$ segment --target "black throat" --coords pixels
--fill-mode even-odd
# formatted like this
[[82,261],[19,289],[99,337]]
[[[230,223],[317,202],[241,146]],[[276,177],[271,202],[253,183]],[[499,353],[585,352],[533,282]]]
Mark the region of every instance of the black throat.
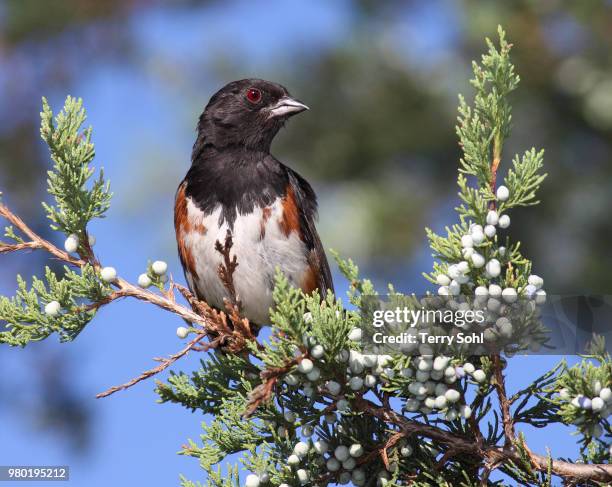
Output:
[[186,195],[191,198],[195,205],[206,214],[211,214],[221,205],[219,225],[226,221],[231,230],[237,216],[251,213],[256,208],[263,208],[270,205],[285,194],[289,179],[286,168],[265,150],[253,150],[245,147],[229,146],[221,149],[211,146],[201,147],[196,140],[192,157],[192,165],[186,176]]

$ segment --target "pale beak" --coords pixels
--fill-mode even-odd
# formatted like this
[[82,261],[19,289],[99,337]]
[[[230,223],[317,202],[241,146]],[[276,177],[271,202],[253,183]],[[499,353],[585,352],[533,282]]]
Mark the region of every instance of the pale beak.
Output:
[[269,115],[271,117],[291,116],[309,109],[309,107],[299,101],[289,97],[282,97],[276,104],[270,108]]

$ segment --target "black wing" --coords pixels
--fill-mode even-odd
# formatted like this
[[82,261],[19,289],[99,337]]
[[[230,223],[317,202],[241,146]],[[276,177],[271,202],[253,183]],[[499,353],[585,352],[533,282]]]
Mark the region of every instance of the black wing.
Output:
[[327,291],[334,292],[332,277],[327,259],[325,253],[315,226],[315,222],[317,218],[317,199],[313,189],[307,181],[297,173],[291,169],[285,166],[289,177],[289,182],[294,192],[300,212],[300,224],[303,238],[310,252],[309,258],[311,267],[314,269],[317,275],[318,287],[324,297]]

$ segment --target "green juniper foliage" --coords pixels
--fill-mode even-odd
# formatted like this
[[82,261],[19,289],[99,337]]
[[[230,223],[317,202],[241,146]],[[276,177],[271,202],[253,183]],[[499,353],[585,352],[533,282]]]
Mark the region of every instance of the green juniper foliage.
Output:
[[55,119],[46,99],[43,98],[43,110],[41,114],[41,136],[48,146],[54,166],[53,170],[48,171],[48,191],[55,199],[56,205],[43,204],[49,218],[52,222],[52,228],[63,232],[67,235],[74,234],[80,237],[85,237],[87,223],[95,218],[103,217],[110,205],[111,196],[109,183],[104,180],[103,170],[100,170],[98,176],[88,188],[87,184],[96,171],[90,165],[95,155],[94,145],[91,141],[92,128],[88,127],[84,131],[79,132],[86,118],[85,111],[82,106],[82,100],[68,97],[63,110]]
[[[509,57],[510,46],[499,28],[499,46],[487,40],[488,52],[473,66],[475,97],[470,104],[461,96],[457,132],[463,150],[458,179],[459,192],[458,223],[446,229],[446,236],[427,230],[435,267],[425,277],[438,288],[423,300],[388,289],[389,301],[400,306],[455,306],[488,308],[488,338],[512,340],[524,325],[507,319],[503,311],[520,298],[528,303],[525,321],[529,335],[503,357],[459,353],[447,356],[419,350],[420,355],[370,353],[365,350],[361,334],[376,291],[351,260],[335,259],[349,283],[348,308],[335,296],[307,295],[289,285],[285,277],[278,273],[269,327],[235,353],[225,350],[203,353],[198,369],[190,373],[172,371],[166,380],[155,382],[160,403],[175,403],[206,418],[199,439],[189,441],[179,453],[196,458],[206,474],[202,484],[180,477],[183,487],[281,487],[330,484],[444,486],[521,485],[554,485],[559,476],[577,485],[607,485],[605,469],[591,475],[568,473],[574,465],[553,463],[554,451],[537,456],[528,449],[528,439],[514,432],[514,426],[522,423],[541,428],[556,423],[574,425],[580,447],[580,462],[609,464],[612,364],[601,340],[596,339],[582,363],[570,368],[564,361],[517,392],[504,391],[503,368],[516,350],[541,347],[541,330],[537,324],[537,307],[546,300],[542,279],[532,273],[532,265],[507,234],[510,209],[537,204],[536,193],[542,181],[543,152],[532,149],[514,158],[502,182],[499,174],[503,145],[511,129],[511,109],[508,96],[520,83]],[[93,218],[102,217],[110,204],[110,192],[101,173],[93,182],[91,129],[79,132],[85,117],[81,102],[70,98],[56,120],[44,101],[41,132],[50,149],[55,168],[49,174],[49,191],[56,203],[44,206],[53,227],[78,243],[61,278],[46,270],[44,279],[33,278],[31,289],[19,276],[17,296],[0,298],[0,342],[22,346],[55,333],[63,340],[72,340],[92,318],[97,308],[112,301],[111,292],[126,285],[104,277],[88,242],[87,223]],[[149,263],[138,284],[158,289],[139,298],[160,304],[150,296],[165,298],[169,290],[164,274]],[[5,246],[27,244],[29,237],[8,226]],[[184,333],[202,333],[200,325],[192,324]]]
[[[552,407],[565,424],[574,424],[577,428],[575,434],[579,435],[581,459],[586,462],[595,463],[602,463],[610,460],[611,431],[609,422],[610,406],[612,399],[612,361],[601,338],[596,338],[581,363],[569,368],[564,368],[563,373],[559,374],[553,387],[542,393],[542,395],[548,393],[545,399],[548,403],[553,403]],[[549,397],[553,391],[559,391],[559,396]]]
[[[33,276],[30,289],[21,276],[17,276],[18,291],[16,295],[11,298],[0,296],[0,320],[5,323],[6,331],[0,331],[0,343],[6,343],[13,346],[24,346],[33,341],[42,340],[57,332],[61,341],[72,341],[84,327],[95,315],[95,308],[88,307],[84,303],[101,301],[109,290],[98,280],[96,273],[90,265],[85,265],[78,271],[64,267],[64,276],[60,279],[46,266],[44,280]],[[59,303],[60,310],[57,314],[44,311],[47,305],[54,302]]]
[[[87,184],[96,171],[89,165],[95,156],[94,146],[91,142],[92,127],[80,131],[86,117],[81,100],[68,97],[62,110],[55,119],[45,98],[41,115],[41,137],[48,145],[54,166],[48,173],[48,192],[55,198],[55,205],[42,202],[47,216],[52,221],[51,227],[73,237],[76,242],[84,242],[79,245],[79,252],[83,255],[89,255],[89,244],[87,234],[87,224],[94,218],[103,217],[110,204],[109,183],[104,180],[102,170],[92,184]],[[18,290],[14,298],[0,296],[0,324],[4,323],[5,330],[0,332],[0,342],[15,346],[25,346],[30,342],[44,339],[55,332],[63,342],[73,340],[83,328],[94,317],[97,307],[88,304],[101,302],[111,290],[108,284],[100,280],[93,266],[88,263],[77,270],[65,267],[63,276],[59,277],[46,267],[43,280],[33,276],[30,289],[22,276],[17,276]],[[5,228],[5,237],[12,243],[24,243],[24,238],[12,225]],[[59,302],[56,312],[54,305]]]

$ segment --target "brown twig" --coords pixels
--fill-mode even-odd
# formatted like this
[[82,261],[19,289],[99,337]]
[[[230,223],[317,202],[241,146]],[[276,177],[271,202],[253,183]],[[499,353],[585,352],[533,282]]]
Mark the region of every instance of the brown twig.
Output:
[[219,344],[214,341],[203,345],[199,343],[205,338],[207,334],[198,334],[195,338],[190,341],[184,348],[175,354],[167,358],[157,358],[154,360],[162,362],[158,366],[144,372],[138,376],[123,384],[109,388],[109,389],[96,395],[96,398],[101,398],[109,396],[117,391],[124,390],[163,371],[179,359],[186,355],[198,345],[198,350],[209,350],[216,347]]
[[392,434],[380,450],[380,455],[384,465],[387,470],[390,470],[390,465],[388,457],[387,451],[392,448],[403,438],[404,438],[404,434],[400,432]]
[[[190,305],[193,311],[202,316],[211,318],[212,322],[219,323],[223,323],[225,329],[230,330],[226,325],[226,320],[224,314],[211,307],[205,302],[200,300],[195,296],[185,287],[177,283],[173,283],[175,290],[176,288],[179,292]],[[215,339],[214,338],[219,335],[218,330],[215,330],[215,333],[209,333],[209,338]],[[185,320],[188,325],[192,327],[192,323],[187,320]]]
[[265,369],[260,374],[260,376],[264,382],[252,390],[248,398],[247,408],[243,415],[246,418],[250,417],[262,403],[268,401],[274,390],[279,377],[287,373],[294,366],[307,356],[301,355],[285,363],[283,366]]
[[[511,462],[520,463],[521,459],[518,451],[514,448],[506,448],[493,445],[487,446],[478,444],[471,439],[413,420],[408,419],[392,410],[377,405],[366,399],[360,398],[354,401],[359,410],[398,427],[405,438],[414,435],[424,436],[444,445],[459,454],[464,454],[473,459],[473,463],[495,465]],[[606,464],[583,464],[552,460],[552,473],[558,476],[581,480],[589,480],[605,482],[612,481],[612,465]],[[531,453],[532,465],[539,471],[546,472],[549,466],[549,460],[547,456]]]
[[[474,416],[477,407],[477,403],[475,400],[472,406],[473,414],[470,415],[467,421],[471,431],[477,443],[482,446],[484,443],[484,438],[481,431],[477,421]],[[463,404],[467,404],[467,401],[464,392],[462,388],[460,388],[460,394],[461,400]]]
[[215,249],[223,256],[223,263],[219,264],[218,273],[223,283],[229,294],[230,299],[239,309],[240,305],[239,298],[236,293],[233,276],[236,269],[238,266],[237,257],[235,254],[232,258],[230,254],[233,243],[233,239],[231,231],[228,228],[226,235],[224,244],[222,245],[218,239],[215,243]]
[[444,453],[440,460],[437,462],[434,468],[438,471],[442,470],[444,466],[448,460],[453,458],[457,453],[453,448],[448,448]]
[[229,298],[224,300],[225,308],[233,326],[233,330],[238,333],[238,337],[243,337],[249,339],[256,339],[256,334],[254,334],[249,321],[240,316],[241,303],[235,287],[234,274],[238,264],[236,255],[231,256],[231,249],[233,246],[233,239],[231,231],[227,229],[224,245],[218,239],[215,243],[215,249],[223,256],[223,261],[218,268],[218,274],[225,287],[229,294]]
[[[513,419],[510,410],[510,404],[506,393],[505,380],[500,355],[496,354],[492,356],[493,363],[494,383],[501,409],[505,441],[505,446],[508,447],[513,444],[515,437],[515,431]],[[495,133],[493,144],[493,158],[491,166],[491,171],[490,188],[492,193],[495,194],[497,173],[501,161],[502,145],[501,134]],[[495,199],[492,199],[490,207],[493,211],[496,207]]]
[[42,248],[35,242],[25,242],[13,244],[7,244],[3,242],[0,242],[0,253],[5,253],[29,249],[37,249]]
[[[29,248],[44,249],[58,259],[77,267],[80,267],[86,263],[84,260],[72,257],[70,254],[58,248],[54,245],[38,235],[28,227],[22,219],[9,210],[7,206],[0,202],[0,216],[7,220],[29,238],[31,242],[28,242]],[[15,250],[20,250],[22,249],[16,248]]]
[[484,466],[482,474],[480,478],[480,486],[482,487],[486,487],[489,485],[488,480],[491,473],[499,466],[499,462],[486,461],[485,463],[484,461]]
[[195,296],[191,292],[188,288],[177,283],[174,283],[174,286],[184,298],[190,305],[195,312],[203,316],[207,316],[216,317],[217,311],[212,308],[205,302],[200,300]]
[[[490,184],[491,192],[495,195],[496,187],[496,182],[497,174],[501,160],[502,144],[501,137],[498,133],[494,136],[493,151],[493,158],[491,166],[491,172],[489,184]],[[494,198],[490,203],[489,207],[493,210],[496,208],[496,203]]]
[[515,437],[515,430],[513,418],[511,414],[509,401],[507,396],[505,384],[505,378],[503,372],[503,366],[499,355],[496,354],[492,356],[493,363],[494,385],[497,394],[502,414],[502,418],[505,440],[505,445],[508,447],[513,444]]

